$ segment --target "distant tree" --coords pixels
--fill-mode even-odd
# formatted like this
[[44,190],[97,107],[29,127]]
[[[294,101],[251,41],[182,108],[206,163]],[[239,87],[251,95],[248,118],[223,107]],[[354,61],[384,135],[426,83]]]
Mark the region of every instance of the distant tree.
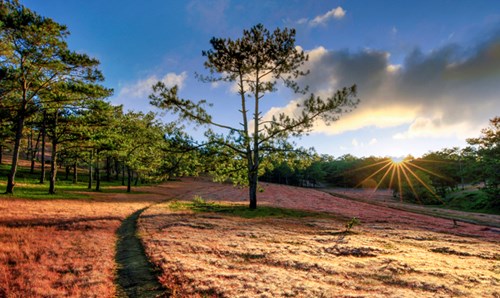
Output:
[[140,173],[144,176],[153,175],[161,167],[162,161],[161,149],[164,144],[164,137],[166,130],[163,124],[158,121],[155,114],[150,112],[146,114],[142,113],[128,112],[118,121],[120,141],[117,148],[127,170],[127,192],[131,192],[132,173]]
[[441,198],[428,186],[432,184],[429,176],[427,173],[420,171],[415,171],[415,175],[409,174],[405,175],[405,177],[393,185],[393,193],[395,197],[401,197],[405,201],[422,204],[441,204],[442,202]]
[[420,158],[414,160],[414,163],[427,171],[432,185],[436,191],[436,193],[443,197],[450,191],[455,190],[461,181],[461,150],[457,147],[452,148],[447,148],[425,154]]
[[81,127],[81,132],[85,141],[81,144],[81,148],[87,152],[83,155],[88,167],[88,189],[92,189],[95,180],[95,190],[99,192],[101,179],[100,174],[100,160],[107,154],[111,154],[119,148],[120,141],[119,120],[123,116],[122,106],[112,106],[109,102],[101,100],[89,100],[85,102],[85,108],[81,110],[82,121],[86,124]]
[[37,111],[37,101],[41,101],[40,93],[56,84],[82,80],[90,82],[103,81],[103,76],[97,68],[100,62],[84,54],[80,54],[70,51],[65,40],[69,33],[66,26],[59,24],[51,19],[39,15],[15,1],[7,1],[0,2],[0,59],[3,78],[0,86],[2,94],[2,101],[8,96],[12,114],[15,115],[14,126],[15,133],[11,167],[6,188],[6,193],[13,193],[21,142],[25,122],[27,118]]
[[481,168],[481,177],[485,183],[485,187],[487,191],[491,196],[493,200],[493,205],[500,206],[500,129],[500,117],[497,116],[490,120],[490,124],[489,127],[482,129],[480,137],[467,139],[467,142],[471,145],[477,147],[478,162]]
[[[292,149],[287,142],[288,136],[300,136],[311,131],[316,120],[320,119],[329,124],[339,118],[342,113],[346,112],[357,105],[355,86],[338,90],[326,99],[311,94],[298,105],[300,109],[299,115],[292,117],[284,113],[279,114],[268,121],[263,121],[261,103],[265,95],[276,91],[279,81],[296,93],[307,94],[307,88],[301,89],[296,80],[308,74],[301,69],[307,59],[307,55],[295,46],[295,29],[277,29],[272,33],[260,24],[243,31],[243,37],[234,40],[229,38],[211,38],[211,49],[202,53],[207,59],[204,66],[212,73],[207,77],[200,77],[205,82],[229,82],[237,85],[241,109],[241,122],[239,127],[215,122],[204,108],[205,101],[196,102],[180,98],[177,87],[168,88],[161,81],[153,87],[154,93],[150,96],[152,104],[175,113],[182,119],[227,131],[227,134],[217,134],[209,131],[207,135],[211,144],[219,144],[222,150],[220,155],[224,160],[223,167],[215,169],[216,179],[222,180],[228,177],[235,177],[234,173],[239,173],[241,177],[246,176],[244,180],[249,186],[249,207],[254,210],[257,206],[257,186],[259,174],[262,174],[263,156]],[[243,182],[241,178],[235,182]]]

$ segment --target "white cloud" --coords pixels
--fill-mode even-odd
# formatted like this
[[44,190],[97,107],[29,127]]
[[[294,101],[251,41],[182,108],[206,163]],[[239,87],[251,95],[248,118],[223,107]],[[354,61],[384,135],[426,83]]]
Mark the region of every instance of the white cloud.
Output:
[[184,83],[187,77],[187,72],[182,72],[181,74],[169,73],[160,78],[159,79],[156,75],[152,75],[144,79],[135,82],[131,84],[124,85],[119,92],[118,97],[120,99],[133,98],[135,99],[140,98],[147,98],[152,92],[152,86],[160,81],[164,83],[168,87],[172,87],[176,84],[181,90],[184,85]]
[[308,22],[308,18],[302,18],[298,20],[297,23],[298,24],[300,25],[305,24]]
[[179,74],[173,73],[166,74],[160,78],[156,75],[151,75],[148,77],[131,83],[125,84],[122,86],[117,94],[112,100],[113,104],[124,106],[125,110],[131,110],[147,112],[153,110],[153,108],[149,103],[149,96],[153,91],[151,87],[159,81],[163,82],[168,87],[172,87],[176,84],[181,90],[185,85],[185,81],[187,78],[187,72],[183,72]]
[[356,147],[360,146],[359,141],[358,143],[357,139],[353,139],[351,143],[354,147]]
[[369,143],[369,145],[373,145],[378,143],[378,142],[376,138],[372,138]]
[[444,124],[442,118],[438,116],[433,118],[419,117],[414,120],[409,127],[408,130],[394,135],[392,139],[403,140],[426,137],[427,138],[432,138],[455,137],[461,139],[463,139],[477,135],[479,128],[472,125],[466,121],[450,124]]
[[[311,26],[315,26],[322,25],[329,21],[329,20],[333,18],[337,19],[341,19],[345,16],[346,12],[343,8],[339,6],[339,7],[333,9],[322,15],[316,16],[313,20],[309,21],[309,25]],[[300,20],[304,23],[304,18]]]

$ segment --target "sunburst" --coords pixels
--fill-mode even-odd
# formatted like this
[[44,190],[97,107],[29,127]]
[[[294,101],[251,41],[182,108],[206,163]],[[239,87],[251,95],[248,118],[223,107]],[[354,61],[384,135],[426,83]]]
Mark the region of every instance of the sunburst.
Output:
[[427,189],[439,202],[443,203],[442,199],[436,193],[429,184],[424,181],[417,171],[421,171],[431,175],[446,179],[447,178],[432,171],[420,165],[416,164],[415,160],[411,158],[396,158],[388,158],[376,163],[356,169],[356,170],[374,167],[375,168],[373,172],[359,183],[356,187],[360,186],[380,173],[383,173],[382,177],[373,190],[374,194],[384,182],[389,182],[389,189],[397,188],[399,193],[399,197],[402,202],[403,198],[403,184],[406,183],[409,187],[419,202],[422,203],[415,188],[417,182]]

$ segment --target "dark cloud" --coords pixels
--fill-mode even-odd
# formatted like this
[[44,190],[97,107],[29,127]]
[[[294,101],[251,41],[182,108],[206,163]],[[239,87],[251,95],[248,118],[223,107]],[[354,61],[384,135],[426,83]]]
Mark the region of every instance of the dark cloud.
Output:
[[[344,125],[337,126],[336,134],[341,126],[343,131],[348,130],[350,124],[355,129],[368,126],[384,127],[405,124],[412,124],[409,132],[404,136],[436,136],[447,133],[463,137],[464,133],[476,132],[493,117],[500,114],[500,34],[494,34],[488,40],[471,47],[465,47],[458,45],[447,45],[433,51],[425,53],[417,48],[409,53],[401,65],[391,65],[389,52],[367,50],[356,52],[344,51],[329,51],[321,47],[308,51],[310,60],[306,66],[312,72],[300,82],[309,86],[312,92],[324,94],[341,87],[357,84],[361,101],[359,107],[352,113],[342,117],[338,124],[344,120]],[[285,107],[284,110],[291,111],[292,107]]]
[[385,78],[386,73],[387,59],[387,53],[372,51],[365,51],[356,53],[352,53],[347,50],[335,52],[329,51],[320,48],[310,52],[311,63],[308,66],[312,72],[300,82],[302,84],[310,86],[313,92],[332,87],[349,86],[356,84],[370,90],[376,89],[381,85]]

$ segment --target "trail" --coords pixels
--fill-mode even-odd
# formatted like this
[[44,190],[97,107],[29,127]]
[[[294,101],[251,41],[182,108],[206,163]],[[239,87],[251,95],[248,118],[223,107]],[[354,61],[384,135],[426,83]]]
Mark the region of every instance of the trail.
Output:
[[140,215],[147,207],[135,212],[124,220],[117,232],[118,240],[115,259],[118,265],[117,279],[118,287],[118,297],[170,297],[170,292],[161,285],[157,279],[156,272],[146,256],[144,249],[140,240],[136,234],[137,228],[137,221]]

